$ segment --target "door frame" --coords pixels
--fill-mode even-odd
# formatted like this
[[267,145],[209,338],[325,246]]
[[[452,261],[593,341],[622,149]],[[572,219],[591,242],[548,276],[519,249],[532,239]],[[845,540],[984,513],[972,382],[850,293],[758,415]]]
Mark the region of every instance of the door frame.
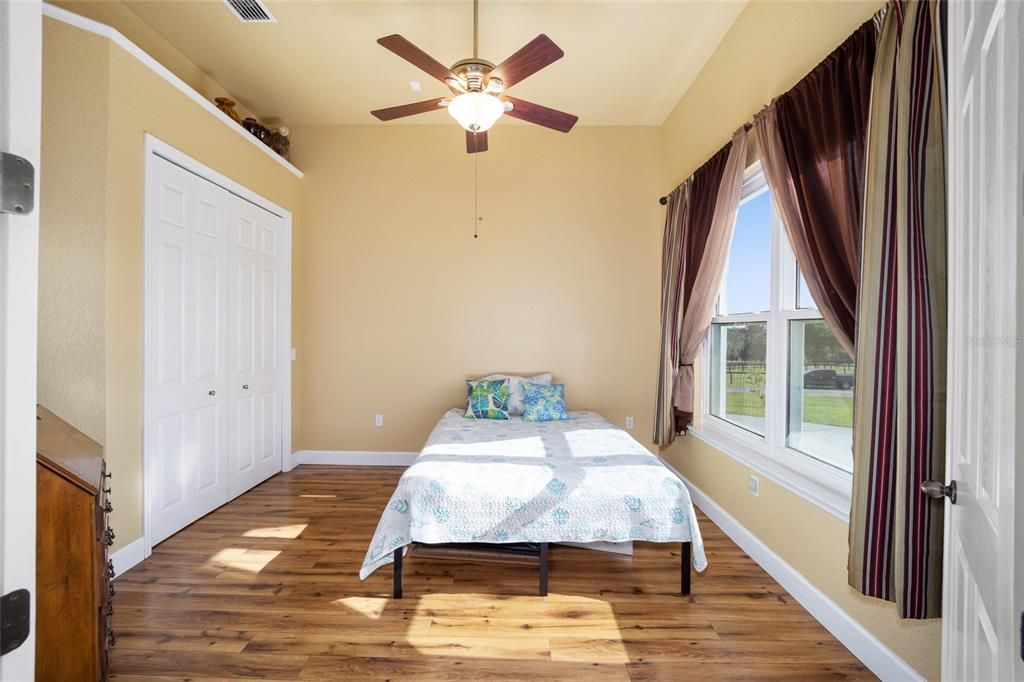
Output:
[[0,150],[24,157],[35,166],[34,210],[24,215],[0,214],[0,520],[0,593],[28,588],[30,595],[30,632],[20,647],[0,658],[0,680],[32,680],[35,659],[36,549],[36,438],[39,200],[40,142],[42,22],[40,1],[29,0],[21,2],[0,2]]
[[142,379],[143,415],[143,539],[146,558],[151,555],[153,544],[149,503],[155,493],[158,468],[153,460],[152,434],[146,429],[148,411],[147,398],[148,392],[146,368],[151,360],[148,351],[151,345],[146,319],[149,314],[145,306],[150,294],[147,269],[151,248],[147,222],[151,211],[149,187],[153,177],[154,159],[158,157],[168,161],[281,218],[283,223],[283,235],[280,260],[280,287],[278,306],[278,359],[281,372],[281,469],[285,473],[292,468],[292,365],[291,333],[292,329],[292,213],[275,203],[229,178],[151,134],[146,132],[144,141],[145,157],[143,216],[143,375]]

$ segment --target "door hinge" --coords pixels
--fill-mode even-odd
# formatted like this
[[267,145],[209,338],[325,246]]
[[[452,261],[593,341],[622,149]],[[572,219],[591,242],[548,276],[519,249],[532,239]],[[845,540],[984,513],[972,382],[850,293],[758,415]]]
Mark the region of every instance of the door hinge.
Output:
[[26,589],[18,589],[0,597],[0,655],[5,655],[21,646],[29,636],[30,626],[30,592]]
[[16,155],[0,151],[0,213],[6,213],[18,215],[25,215],[31,213],[34,207],[35,171],[33,165],[28,160]]

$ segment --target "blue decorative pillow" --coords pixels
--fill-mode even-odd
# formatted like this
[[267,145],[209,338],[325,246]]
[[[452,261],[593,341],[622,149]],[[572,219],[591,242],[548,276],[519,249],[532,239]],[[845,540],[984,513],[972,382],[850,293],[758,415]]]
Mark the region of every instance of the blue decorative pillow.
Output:
[[465,418],[507,420],[510,394],[509,381],[505,380],[491,380],[467,381],[467,408],[465,414]]
[[524,407],[523,420],[531,422],[554,421],[568,420],[569,416],[566,407],[564,395],[564,384],[537,384],[526,382],[522,382],[524,397]]

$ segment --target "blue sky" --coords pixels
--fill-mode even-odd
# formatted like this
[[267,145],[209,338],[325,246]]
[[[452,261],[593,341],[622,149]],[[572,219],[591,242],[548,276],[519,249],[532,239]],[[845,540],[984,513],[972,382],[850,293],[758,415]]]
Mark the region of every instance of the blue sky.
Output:
[[[725,280],[725,303],[720,310],[720,314],[732,314],[768,311],[770,296],[770,273],[771,193],[766,191],[741,206],[738,211],[734,235],[729,256],[729,265]],[[813,307],[813,301],[801,275],[798,304],[802,307]]]
[[725,300],[720,313],[729,314],[768,311],[770,292],[770,251],[771,197],[770,192],[764,192],[741,206],[738,211],[735,229],[730,251],[729,263],[725,281]]

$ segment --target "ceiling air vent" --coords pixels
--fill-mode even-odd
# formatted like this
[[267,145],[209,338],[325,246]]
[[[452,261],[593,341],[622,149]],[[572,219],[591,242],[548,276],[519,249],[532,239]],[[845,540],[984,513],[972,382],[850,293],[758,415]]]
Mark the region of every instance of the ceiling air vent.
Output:
[[242,23],[271,23],[276,21],[264,4],[258,0],[226,0],[224,1]]

